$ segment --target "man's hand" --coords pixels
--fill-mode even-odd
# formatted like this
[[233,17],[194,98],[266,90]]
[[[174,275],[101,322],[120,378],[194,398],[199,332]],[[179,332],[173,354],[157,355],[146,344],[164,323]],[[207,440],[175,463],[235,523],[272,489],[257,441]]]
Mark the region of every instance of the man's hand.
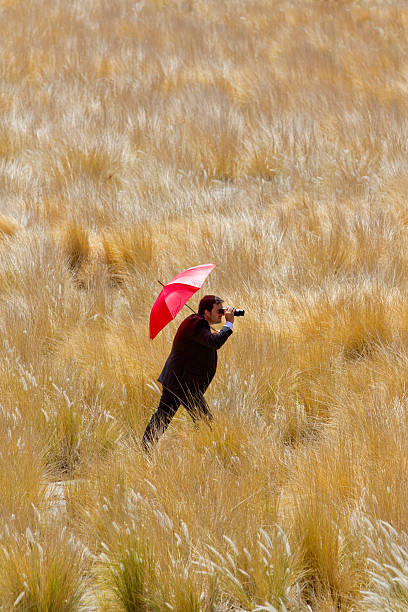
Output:
[[231,307],[226,307],[224,311],[224,315],[227,322],[228,321],[232,323],[234,323],[234,316],[235,308]]

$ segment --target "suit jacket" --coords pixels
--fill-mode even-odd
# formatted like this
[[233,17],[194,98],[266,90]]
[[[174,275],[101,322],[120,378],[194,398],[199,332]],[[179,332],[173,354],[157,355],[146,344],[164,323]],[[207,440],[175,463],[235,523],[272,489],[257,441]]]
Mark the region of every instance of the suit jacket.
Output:
[[205,318],[199,315],[193,314],[186,318],[179,327],[174,339],[171,352],[158,379],[163,385],[176,393],[194,393],[199,392],[204,393],[216,373],[217,360],[217,351],[233,332],[228,326],[224,326],[217,334],[212,334],[208,323]]

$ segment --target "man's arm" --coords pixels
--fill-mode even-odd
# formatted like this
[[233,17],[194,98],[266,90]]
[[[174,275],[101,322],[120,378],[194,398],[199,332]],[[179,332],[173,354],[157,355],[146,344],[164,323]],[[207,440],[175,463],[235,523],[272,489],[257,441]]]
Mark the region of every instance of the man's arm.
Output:
[[230,326],[224,325],[220,331],[216,334],[212,334],[210,330],[209,324],[204,320],[199,321],[196,327],[194,335],[194,340],[203,345],[217,350],[225,343],[228,338],[232,333],[232,329]]

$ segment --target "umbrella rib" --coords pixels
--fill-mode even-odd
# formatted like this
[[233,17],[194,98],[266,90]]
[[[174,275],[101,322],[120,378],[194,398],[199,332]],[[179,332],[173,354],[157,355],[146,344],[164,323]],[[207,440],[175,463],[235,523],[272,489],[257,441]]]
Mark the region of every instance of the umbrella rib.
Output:
[[[183,305],[185,306],[191,310],[194,314],[197,314],[187,303]],[[213,327],[210,324],[210,327],[213,332],[217,332],[219,330],[217,330]],[[159,279],[158,282],[162,287],[166,287],[165,286]]]
[[[196,313],[187,303],[183,305],[185,306],[191,310],[195,315]],[[158,282],[164,289],[165,285],[159,280],[158,281]]]
[[[179,311],[183,306],[187,306],[194,315],[198,314],[186,303],[191,295],[201,288],[210,271],[215,268],[215,264],[204,264],[190,268],[177,275],[166,285],[159,280],[157,282],[162,286],[163,290],[159,295],[154,304],[150,314],[150,320],[149,324],[150,330],[150,337],[153,339],[163,328],[169,321],[168,316],[170,316],[170,320],[175,318]],[[210,325],[212,331],[217,333],[219,332]],[[178,301],[177,296],[178,290],[181,294]],[[155,314],[157,321],[153,321],[153,314]],[[194,278],[194,273],[198,272],[198,277]],[[176,293],[176,300],[171,294]],[[171,292],[167,291],[171,287]],[[186,300],[183,304],[184,299]]]

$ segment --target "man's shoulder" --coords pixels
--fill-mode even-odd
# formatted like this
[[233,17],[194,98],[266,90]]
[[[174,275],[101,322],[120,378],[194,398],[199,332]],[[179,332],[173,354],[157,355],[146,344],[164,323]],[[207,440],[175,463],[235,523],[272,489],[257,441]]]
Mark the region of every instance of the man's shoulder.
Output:
[[181,324],[181,326],[190,327],[202,326],[204,327],[208,326],[209,328],[208,322],[201,316],[197,314],[193,314],[184,319],[184,320]]
[[192,314],[185,319],[180,325],[177,332],[177,336],[182,336],[189,335],[193,333],[197,330],[206,328],[210,329],[207,321],[201,316],[196,314]]

